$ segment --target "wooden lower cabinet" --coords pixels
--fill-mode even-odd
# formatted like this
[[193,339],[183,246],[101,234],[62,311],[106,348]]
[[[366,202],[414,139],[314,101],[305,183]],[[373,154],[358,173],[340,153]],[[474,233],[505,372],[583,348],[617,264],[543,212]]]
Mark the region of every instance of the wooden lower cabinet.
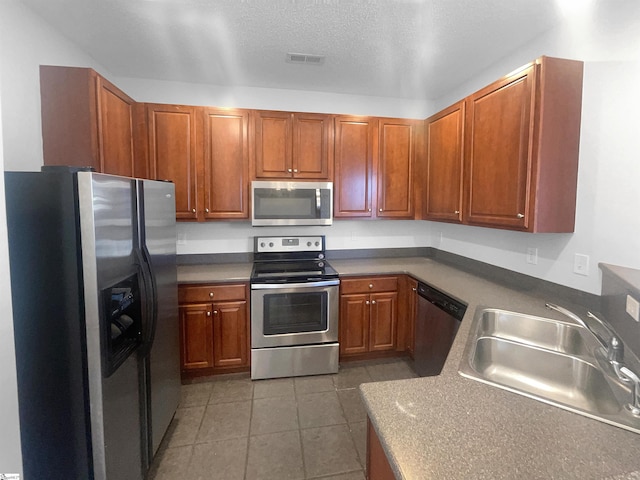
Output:
[[384,277],[349,278],[341,281],[340,314],[340,357],[351,356],[373,356],[377,353],[384,352],[395,352],[397,348],[398,312],[398,277]]
[[220,284],[216,285],[198,285],[180,286],[179,291],[180,305],[179,309],[181,345],[181,370],[183,378],[221,373],[248,371],[250,366],[248,288],[248,284]]
[[395,476],[378,437],[373,427],[369,418],[367,416],[367,448],[366,459],[367,480],[395,480]]

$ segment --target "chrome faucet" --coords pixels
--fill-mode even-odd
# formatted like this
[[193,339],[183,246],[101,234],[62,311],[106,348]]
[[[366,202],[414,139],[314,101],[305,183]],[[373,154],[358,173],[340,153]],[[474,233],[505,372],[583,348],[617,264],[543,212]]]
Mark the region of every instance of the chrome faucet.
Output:
[[[607,342],[590,326],[584,320],[574,313],[558,305],[546,302],[545,306],[550,309],[557,311],[562,314],[575,321],[593,335],[606,353],[607,360],[612,365],[617,377],[623,381],[628,382],[633,381],[633,379],[621,371],[624,354],[624,347],[621,341],[609,326],[594,314],[587,310],[587,316],[597,321],[602,326],[609,336],[609,341]],[[630,371],[627,367],[626,370]]]

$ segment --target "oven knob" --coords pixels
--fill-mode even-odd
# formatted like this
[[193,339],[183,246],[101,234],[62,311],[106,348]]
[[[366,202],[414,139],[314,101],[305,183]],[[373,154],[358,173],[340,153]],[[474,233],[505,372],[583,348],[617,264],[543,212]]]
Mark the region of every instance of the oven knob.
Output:
[[324,268],[324,262],[320,261],[319,263],[318,261],[318,267],[322,268],[323,266]]
[[274,247],[274,243],[272,242],[270,242],[269,245],[269,247],[272,247],[270,248]]
[[265,247],[265,243],[263,242],[261,242],[260,245],[263,249]]
[[316,248],[317,247],[320,245],[319,241],[316,241],[315,244]]
[[321,252],[318,256],[319,259],[321,260],[325,258],[325,255],[322,253]]
[[309,241],[307,243],[308,248],[309,247],[313,244]]

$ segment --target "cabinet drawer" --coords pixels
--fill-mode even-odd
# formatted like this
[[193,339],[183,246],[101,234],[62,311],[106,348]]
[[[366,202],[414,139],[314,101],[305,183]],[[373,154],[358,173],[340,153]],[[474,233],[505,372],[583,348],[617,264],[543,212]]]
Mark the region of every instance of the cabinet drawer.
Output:
[[341,282],[341,293],[344,294],[359,293],[380,292],[397,291],[398,285],[398,277],[368,277],[366,278],[342,279]]
[[232,285],[208,285],[186,286],[179,286],[179,303],[212,302],[235,300],[246,300],[246,284],[234,284]]

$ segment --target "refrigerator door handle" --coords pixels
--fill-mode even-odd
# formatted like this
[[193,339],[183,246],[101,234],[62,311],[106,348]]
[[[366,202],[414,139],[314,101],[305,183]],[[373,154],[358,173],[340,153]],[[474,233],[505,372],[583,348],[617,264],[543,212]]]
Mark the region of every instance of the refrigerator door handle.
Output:
[[140,269],[144,286],[145,317],[145,321],[143,322],[142,341],[143,342],[140,349],[140,353],[143,357],[148,355],[151,349],[155,333],[155,328],[157,320],[157,288],[150,261],[150,255],[145,245],[142,249],[136,248],[136,255]]

